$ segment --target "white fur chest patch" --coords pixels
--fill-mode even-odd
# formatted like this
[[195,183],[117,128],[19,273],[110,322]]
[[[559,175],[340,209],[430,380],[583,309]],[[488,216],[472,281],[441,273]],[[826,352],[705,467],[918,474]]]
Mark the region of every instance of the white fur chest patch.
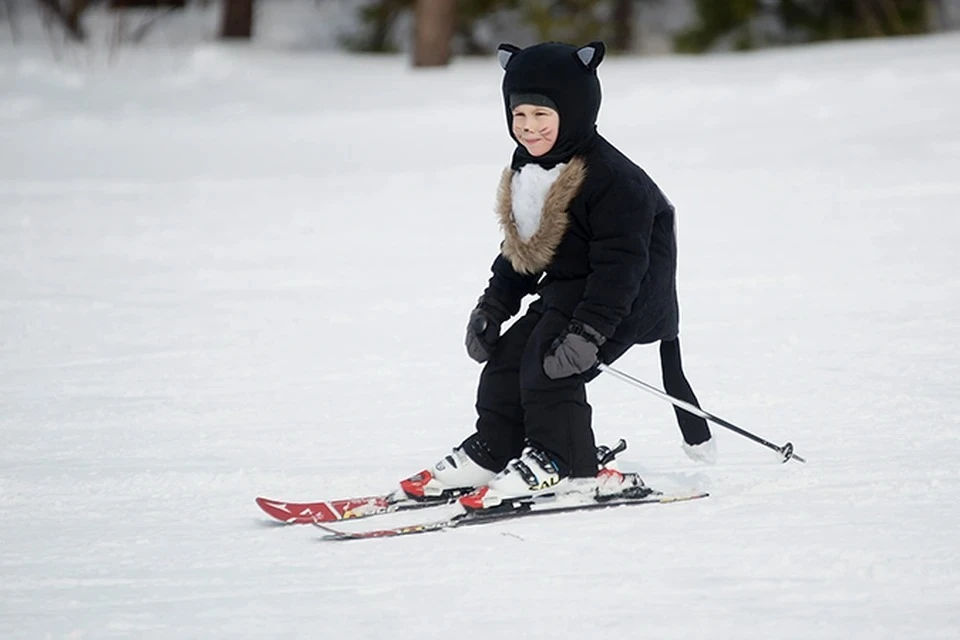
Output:
[[528,164],[515,173],[512,179],[512,211],[518,234],[523,243],[529,241],[539,229],[543,212],[544,203],[549,190],[559,176],[566,164],[560,164],[548,170],[533,164]]

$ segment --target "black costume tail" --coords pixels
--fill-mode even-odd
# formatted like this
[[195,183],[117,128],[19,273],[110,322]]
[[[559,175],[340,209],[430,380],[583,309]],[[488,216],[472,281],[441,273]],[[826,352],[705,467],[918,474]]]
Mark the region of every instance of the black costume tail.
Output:
[[[694,405],[699,409],[700,405],[689,383],[685,377],[682,368],[679,338],[660,342],[660,354],[664,388],[666,393],[676,398]],[[700,444],[711,437],[711,432],[706,420],[678,407],[675,407],[676,416],[685,442],[690,445]]]

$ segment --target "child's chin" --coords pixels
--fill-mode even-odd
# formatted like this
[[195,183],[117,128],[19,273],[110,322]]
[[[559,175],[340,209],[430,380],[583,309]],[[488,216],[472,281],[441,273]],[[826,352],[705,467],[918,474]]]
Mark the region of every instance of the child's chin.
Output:
[[549,148],[542,145],[535,145],[531,146],[526,146],[527,151],[531,156],[536,157],[542,156],[548,152]]

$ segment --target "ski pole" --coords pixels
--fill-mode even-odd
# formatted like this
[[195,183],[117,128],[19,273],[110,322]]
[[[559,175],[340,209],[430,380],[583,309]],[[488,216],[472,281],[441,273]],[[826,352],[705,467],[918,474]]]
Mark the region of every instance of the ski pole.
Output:
[[726,428],[764,446],[780,454],[783,458],[782,462],[785,463],[792,458],[802,463],[807,462],[804,458],[794,453],[794,447],[791,442],[787,442],[782,446],[778,446],[723,419],[699,408],[694,405],[674,397],[652,386],[619,370],[604,364],[600,364],[599,369],[630,384],[646,391],[676,406],[704,419],[708,420]]

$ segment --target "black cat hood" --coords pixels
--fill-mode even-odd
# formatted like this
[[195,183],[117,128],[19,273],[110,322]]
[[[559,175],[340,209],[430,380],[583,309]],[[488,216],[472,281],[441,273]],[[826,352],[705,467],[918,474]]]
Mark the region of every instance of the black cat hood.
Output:
[[[547,168],[566,162],[583,150],[597,137],[596,123],[601,101],[601,89],[597,69],[605,54],[605,47],[602,42],[596,41],[582,47],[553,42],[543,43],[522,49],[510,44],[501,44],[498,49],[499,62],[505,71],[502,87],[509,134],[518,144],[511,164],[515,169],[531,162]],[[510,96],[516,94],[529,94],[545,96],[555,105],[560,117],[558,137],[554,146],[547,154],[539,157],[532,157],[513,135]]]

